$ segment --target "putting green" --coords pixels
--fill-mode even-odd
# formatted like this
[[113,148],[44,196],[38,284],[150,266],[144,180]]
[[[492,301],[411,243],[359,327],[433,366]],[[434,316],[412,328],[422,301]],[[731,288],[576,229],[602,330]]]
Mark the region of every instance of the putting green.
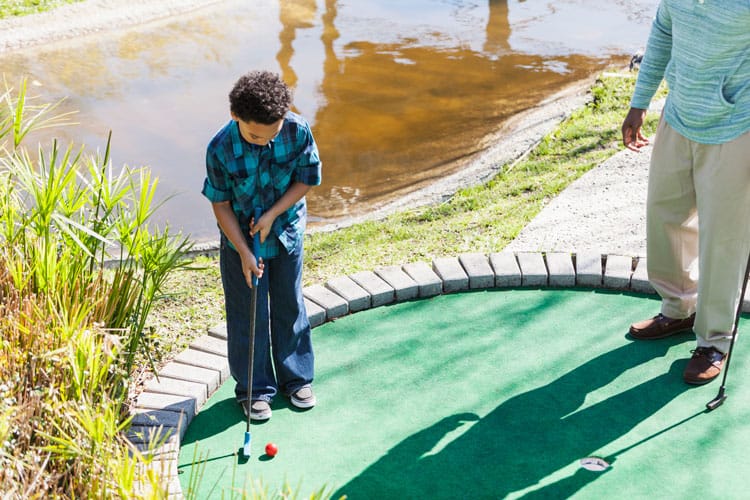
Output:
[[[243,413],[233,398],[233,380],[225,383],[194,418],[183,440],[178,467],[183,492],[187,498],[241,498],[243,493],[274,496],[285,483],[302,498],[325,487],[326,496],[360,499],[407,498],[632,498],[738,498],[747,495],[750,479],[742,469],[750,443],[750,389],[745,382],[748,364],[746,342],[738,341],[729,376],[726,404],[707,414],[704,405],[717,394],[719,382],[692,389],[681,381],[681,373],[695,343],[691,333],[652,342],[631,341],[625,334],[630,323],[658,312],[659,302],[652,297],[626,293],[572,289],[514,289],[459,293],[372,309],[332,321],[315,329],[317,407],[305,412],[292,408],[284,397],[276,398],[272,420],[251,426],[253,454],[248,461],[241,457],[245,426]],[[592,455],[604,457],[613,465],[602,473],[581,469],[579,459]],[[280,447],[276,458],[265,457],[263,447],[271,440]],[[743,317],[739,331],[750,326]]]

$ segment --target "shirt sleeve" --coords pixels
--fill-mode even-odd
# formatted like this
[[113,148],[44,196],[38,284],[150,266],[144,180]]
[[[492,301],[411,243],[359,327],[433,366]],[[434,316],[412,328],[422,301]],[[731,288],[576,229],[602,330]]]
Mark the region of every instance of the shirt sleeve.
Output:
[[207,174],[203,184],[202,194],[213,203],[233,200],[233,196],[226,170],[214,151],[209,148],[206,155],[206,170]]
[[647,109],[662,80],[671,56],[672,46],[672,22],[666,2],[662,1],[659,5],[656,16],[653,22],[643,59],[641,63],[635,89],[631,101],[631,107],[641,109]]
[[296,166],[294,174],[294,180],[310,186],[316,186],[321,184],[322,180],[322,166],[319,155],[318,148],[308,125],[298,127],[297,135],[297,139],[301,145],[301,152],[295,159]]

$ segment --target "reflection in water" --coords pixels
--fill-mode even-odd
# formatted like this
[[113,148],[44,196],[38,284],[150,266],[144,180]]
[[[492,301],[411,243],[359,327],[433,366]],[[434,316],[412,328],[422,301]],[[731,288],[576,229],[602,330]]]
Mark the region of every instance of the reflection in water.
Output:
[[[423,37],[410,33],[400,33],[391,40],[376,41],[357,37],[343,42],[336,51],[336,2],[327,1],[322,40],[325,47],[324,79],[319,88],[325,102],[317,109],[314,120],[316,137],[320,140],[324,162],[324,189],[314,191],[310,197],[314,215],[329,219],[352,213],[362,213],[362,207],[380,203],[394,196],[435,181],[459,168],[469,157],[482,149],[482,138],[493,132],[507,118],[530,107],[566,84],[585,77],[604,63],[602,58],[570,55],[556,58],[554,62],[534,54],[512,53],[508,40],[510,32],[507,0],[490,0],[486,19],[486,37],[478,51],[466,43],[446,43],[444,34],[432,32]],[[472,21],[473,4],[458,2],[453,17]]]
[[[545,67],[545,62],[537,57],[515,55],[492,61],[462,50],[437,52],[420,47],[386,46],[363,42],[355,45],[359,56],[341,62],[342,73],[327,77],[322,87],[325,96],[331,96],[316,114],[316,132],[327,149],[324,157],[346,176],[333,178],[333,182],[360,188],[374,198],[393,193],[404,187],[441,177],[453,169],[456,162],[477,151],[481,144],[481,138],[495,130],[504,119],[531,106],[569,81],[587,76],[583,71],[565,75]],[[529,70],[534,70],[534,91],[518,94],[518,88],[526,84]],[[398,59],[409,60],[409,64],[402,64],[390,54],[398,54]],[[340,212],[347,207],[328,207],[334,212]]]
[[509,22],[507,0],[489,0],[489,8],[488,21],[486,25],[486,39],[483,48],[485,54],[494,54],[499,55],[509,53],[511,49],[508,40],[511,30]]
[[280,2],[279,7],[279,18],[283,27],[279,34],[280,47],[277,58],[281,71],[282,78],[290,87],[296,87],[298,80],[295,70],[291,64],[291,60],[294,52],[293,43],[296,37],[296,29],[311,28],[315,26],[315,17],[317,13],[317,9],[316,0],[288,0]]
[[63,133],[61,137],[101,149],[109,130],[113,130],[113,158],[116,164],[147,165],[159,176],[162,196],[177,194],[160,209],[159,220],[188,231],[197,239],[215,239],[216,229],[208,204],[201,196],[205,143],[228,118],[227,92],[238,76],[251,69],[277,70],[295,90],[295,108],[311,121],[324,164],[324,183],[308,195],[311,216],[328,220],[367,213],[376,205],[447,175],[486,145],[484,140],[509,117],[532,106],[568,84],[591,75],[614,60],[623,61],[644,42],[657,0],[598,2],[591,0],[534,2],[491,0],[485,3],[456,0],[372,1],[360,0],[259,0],[252,2],[232,0],[180,18],[125,31],[8,54],[0,58],[0,69],[11,82],[27,74],[45,99],[54,100],[67,96],[66,109],[79,109],[80,128]]

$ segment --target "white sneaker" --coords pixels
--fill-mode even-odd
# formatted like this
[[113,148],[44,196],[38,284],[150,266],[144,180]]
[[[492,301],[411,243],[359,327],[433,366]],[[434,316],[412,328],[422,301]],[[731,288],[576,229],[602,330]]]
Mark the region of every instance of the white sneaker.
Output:
[[311,387],[312,386],[306,385],[297,390],[291,394],[290,399],[292,404],[296,407],[302,409],[306,409],[314,407],[316,403],[316,399]]

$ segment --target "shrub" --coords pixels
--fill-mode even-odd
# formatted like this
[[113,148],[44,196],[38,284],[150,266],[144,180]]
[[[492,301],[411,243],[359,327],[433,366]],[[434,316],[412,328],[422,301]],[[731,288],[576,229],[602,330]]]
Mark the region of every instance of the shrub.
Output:
[[160,480],[138,466],[147,460],[121,436],[129,421],[127,409],[131,376],[136,366],[151,359],[145,342],[148,315],[169,274],[188,265],[183,256],[190,248],[187,238],[149,227],[149,221],[158,205],[154,204],[157,182],[146,169],[124,168],[117,174],[109,161],[109,141],[104,155],[87,155],[84,150],[57,144],[39,145],[33,154],[24,145],[30,131],[69,124],[67,115],[53,115],[56,105],[34,103],[23,80],[17,91],[6,85],[0,99],[0,359],[0,477],[0,489],[15,498],[135,496],[144,482],[152,482],[152,494],[158,494]]

